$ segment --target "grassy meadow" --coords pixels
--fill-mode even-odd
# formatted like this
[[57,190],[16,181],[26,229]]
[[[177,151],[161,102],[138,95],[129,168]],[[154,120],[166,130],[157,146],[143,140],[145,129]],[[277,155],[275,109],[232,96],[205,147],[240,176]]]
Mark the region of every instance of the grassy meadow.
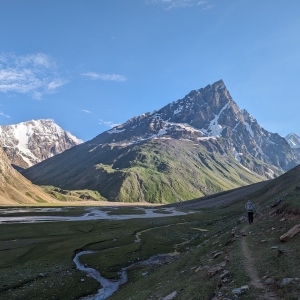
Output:
[[[81,262],[97,270],[106,278],[112,279],[120,277],[118,273],[122,268],[160,254],[170,254],[166,260],[157,259],[153,262],[145,265],[136,265],[128,270],[128,282],[123,285],[108,299],[157,300],[176,292],[175,299],[192,300],[234,298],[232,291],[245,285],[249,285],[238,298],[243,299],[258,299],[267,290],[274,292],[278,299],[299,299],[300,289],[298,278],[300,269],[299,258],[300,234],[284,244],[280,242],[280,236],[299,222],[298,212],[300,191],[297,184],[299,178],[286,173],[282,177],[270,182],[260,190],[245,196],[232,203],[225,203],[217,208],[213,207],[214,199],[211,197],[212,208],[196,209],[192,213],[181,216],[168,216],[167,211],[161,206],[155,209],[166,213],[164,218],[142,218],[123,220],[106,220],[19,224],[0,224],[0,299],[74,299],[93,294],[101,287],[98,282],[77,269],[72,259],[80,250],[92,250],[96,253],[81,256]],[[251,283],[251,278],[245,266],[245,254],[242,247],[243,240],[247,243],[253,258],[253,264],[262,283],[268,278],[273,279],[273,283],[261,289],[254,287]],[[244,206],[247,199],[252,199],[257,207],[254,224],[250,226],[240,218],[245,215]],[[120,207],[115,209],[104,208],[114,215],[130,214],[138,215],[141,211],[133,207]],[[285,286],[279,286],[282,278],[294,278],[293,282]],[[82,207],[76,207],[68,212],[69,215],[80,215]],[[274,208],[270,207],[280,197],[281,203]],[[220,278],[224,271],[228,271],[227,275]],[[280,255],[278,249],[283,251]]]
[[[189,265],[198,265],[204,250],[208,248],[209,244],[202,248],[196,248],[214,234],[217,228],[223,227],[223,216],[213,214],[215,221],[211,221],[212,213],[208,211],[177,217],[172,217],[115,221],[106,220],[75,222],[64,222],[21,224],[1,224],[0,229],[1,242],[0,281],[0,299],[53,299],[77,299],[82,296],[94,293],[100,286],[95,280],[88,277],[83,272],[76,270],[75,265],[72,260],[76,253],[81,250],[90,250],[97,251],[93,254],[82,256],[81,261],[89,266],[99,270],[102,276],[109,278],[118,278],[118,273],[123,267],[158,254],[173,253],[166,265],[148,266],[133,268],[128,271],[129,281],[114,297],[125,299],[141,289],[131,290],[130,286],[138,284],[142,279],[143,285],[147,285],[147,289],[135,299],[143,299],[153,294],[153,281],[155,281],[156,273],[164,270],[166,276],[170,267],[176,269],[171,271],[177,274],[174,278],[178,278],[178,273],[185,277],[186,274],[180,272]],[[207,284],[204,282],[198,287],[194,284],[186,288],[188,293],[192,295],[199,292]],[[164,294],[169,292],[173,287],[166,281],[161,283],[160,293]],[[209,285],[201,292],[205,294],[210,290]],[[125,207],[123,213],[130,213],[130,208]],[[135,242],[140,231],[140,242]],[[190,255],[194,251],[198,252],[196,256]],[[150,274],[143,278],[142,273]],[[179,286],[187,284],[182,281]],[[131,213],[136,213],[135,208]],[[186,266],[186,260],[190,261]],[[125,295],[117,296],[121,293]]]

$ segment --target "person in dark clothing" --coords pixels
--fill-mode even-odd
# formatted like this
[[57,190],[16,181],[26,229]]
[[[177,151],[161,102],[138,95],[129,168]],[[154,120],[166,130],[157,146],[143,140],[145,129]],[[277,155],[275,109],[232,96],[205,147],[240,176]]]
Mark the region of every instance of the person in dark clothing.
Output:
[[253,203],[249,200],[248,201],[245,206],[245,208],[248,214],[248,220],[249,224],[252,224],[253,222],[253,215],[255,211],[255,207]]

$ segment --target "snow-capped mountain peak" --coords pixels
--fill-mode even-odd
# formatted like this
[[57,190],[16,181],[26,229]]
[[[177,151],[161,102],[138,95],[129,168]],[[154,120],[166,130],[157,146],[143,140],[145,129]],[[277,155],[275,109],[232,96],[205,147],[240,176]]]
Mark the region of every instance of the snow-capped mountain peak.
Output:
[[16,124],[4,126],[0,126],[0,139],[4,149],[13,165],[22,168],[26,168],[64,151],[83,142],[71,134],[65,131],[52,120],[50,119],[42,119],[38,120],[33,120]]
[[300,137],[294,133],[289,133],[291,134],[288,134],[285,138],[289,144],[292,148],[300,148]]
[[185,139],[205,144],[211,150],[213,145],[208,145],[208,141],[223,139],[222,146],[214,150],[224,153],[229,153],[242,164],[247,167],[251,159],[257,159],[281,169],[286,170],[295,165],[297,159],[285,140],[275,133],[268,132],[258,124],[256,119],[244,109],[240,109],[233,100],[223,81],[219,80],[213,84],[197,90],[193,90],[183,98],[173,102],[152,113],[146,113],[136,117],[132,118],[125,123],[114,128],[100,135],[92,140],[96,143],[109,143],[122,146],[128,146],[153,139]]

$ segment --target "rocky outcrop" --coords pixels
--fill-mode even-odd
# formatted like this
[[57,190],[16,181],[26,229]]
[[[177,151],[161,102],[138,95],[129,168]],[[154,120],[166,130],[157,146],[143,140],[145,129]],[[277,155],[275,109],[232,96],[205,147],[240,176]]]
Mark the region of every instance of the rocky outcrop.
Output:
[[296,225],[287,232],[281,236],[280,237],[280,241],[285,242],[289,241],[292,238],[297,234],[300,232],[300,224]]
[[18,124],[5,126],[0,126],[0,139],[3,145],[3,147],[11,163],[18,169],[22,169],[27,168],[46,159],[62,152],[78,144],[82,143],[82,141],[65,131],[51,120],[31,120],[33,121],[23,122]]

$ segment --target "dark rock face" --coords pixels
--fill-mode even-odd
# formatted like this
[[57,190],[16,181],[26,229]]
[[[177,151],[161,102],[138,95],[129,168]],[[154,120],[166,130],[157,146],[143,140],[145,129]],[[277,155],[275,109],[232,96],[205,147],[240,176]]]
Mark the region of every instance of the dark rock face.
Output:
[[[239,108],[230,95],[223,81],[221,80],[211,85],[207,86],[198,90],[192,91],[185,97],[170,104],[157,111],[132,118],[124,124],[121,125],[96,137],[92,142],[99,143],[112,143],[124,146],[155,138],[165,138],[186,139],[193,140],[198,143],[202,143],[208,150],[218,152],[224,154],[233,155],[241,164],[257,173],[265,176],[269,178],[273,178],[273,171],[267,165],[271,165],[279,169],[287,171],[299,163],[299,159],[286,140],[277,134],[269,132],[260,126],[254,118],[245,110]],[[267,163],[265,168],[258,168],[255,163],[255,159]]]
[[31,121],[25,122],[18,124],[0,127],[0,139],[3,145],[4,150],[14,167],[18,169],[24,169],[29,167],[48,158],[58,154],[82,142],[71,134],[66,132],[51,120],[33,120]]

